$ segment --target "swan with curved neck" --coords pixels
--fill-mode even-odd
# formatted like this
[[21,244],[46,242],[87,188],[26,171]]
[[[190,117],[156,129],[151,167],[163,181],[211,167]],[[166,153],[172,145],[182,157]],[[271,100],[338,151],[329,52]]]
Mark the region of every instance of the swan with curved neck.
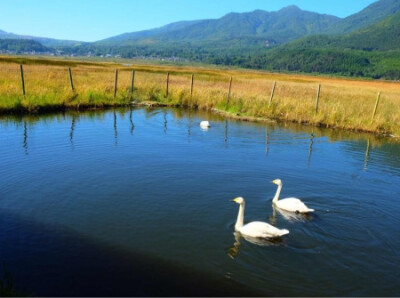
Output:
[[282,189],[282,182],[280,179],[276,179],[272,181],[274,184],[278,185],[278,188],[272,202],[276,207],[281,209],[287,211],[298,213],[306,213],[313,212],[314,210],[307,207],[300,199],[296,198],[287,198],[279,200],[279,196]]
[[239,211],[237,219],[235,226],[235,230],[246,236],[257,238],[269,238],[280,237],[290,232],[286,229],[279,229],[267,223],[263,222],[256,221],[248,223],[249,224],[244,225],[244,216],[245,202],[242,197],[236,197],[233,201],[239,204]]

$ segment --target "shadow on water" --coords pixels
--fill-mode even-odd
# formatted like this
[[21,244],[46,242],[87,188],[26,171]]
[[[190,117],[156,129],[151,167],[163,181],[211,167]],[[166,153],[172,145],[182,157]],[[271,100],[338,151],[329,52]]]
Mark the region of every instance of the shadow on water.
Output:
[[270,133],[269,135],[269,130],[268,126],[266,126],[265,137],[266,135],[265,140],[265,148],[266,146],[265,153],[267,157],[269,153],[269,148],[270,144],[269,137]]
[[132,107],[130,107],[129,119],[130,123],[130,132],[132,136],[135,128],[135,126],[133,120],[133,115],[132,117],[133,111]]
[[15,287],[14,283],[14,279],[8,271],[4,264],[3,263],[2,274],[1,276],[0,274],[0,297],[26,297],[31,296],[26,292],[18,291]]
[[28,155],[28,133],[27,124],[25,120],[24,123],[24,130],[23,147],[25,151],[25,154]]
[[167,134],[168,129],[168,125],[167,114],[166,110],[164,109],[163,113],[164,125],[164,134]]
[[314,136],[314,132],[313,130],[310,136],[309,153],[308,152],[307,165],[309,168],[310,164],[312,153],[314,141],[315,135]]
[[70,141],[71,145],[74,145],[73,138],[74,138],[74,134],[76,123],[76,117],[77,116],[73,115],[70,117],[72,118],[71,121],[70,136]]
[[370,143],[370,139],[368,138],[366,152],[365,154],[364,167],[365,172],[368,168],[369,157]]
[[192,135],[193,118],[193,117],[191,112],[189,112],[188,115],[188,121],[187,130],[188,138],[190,141],[190,139]]
[[284,219],[289,222],[305,222],[313,220],[314,215],[311,213],[298,213],[290,212],[277,208],[273,205],[272,208],[273,213],[272,214],[269,218],[269,220],[272,225],[276,224],[278,220],[277,215],[281,216]]
[[228,143],[228,120],[225,120],[225,134],[224,141],[227,146]]
[[16,292],[27,290],[35,295],[44,296],[256,296],[267,294],[258,292],[225,277],[217,276],[212,273],[196,271],[183,265],[173,264],[153,256],[149,256],[128,251],[121,251],[121,249],[90,240],[58,226],[44,226],[23,218],[7,213],[0,213],[0,236],[9,240],[0,247],[0,257],[6,265],[15,281]]
[[115,146],[118,146],[118,132],[117,121],[117,117],[115,109],[113,111],[113,120],[114,134]]
[[269,239],[265,238],[257,238],[244,235],[243,235],[238,232],[234,232],[234,235],[235,241],[232,247],[230,247],[227,253],[230,258],[235,259],[238,255],[240,251],[241,241],[242,238],[252,244],[264,247],[275,246],[280,246],[284,245],[284,241],[282,237],[270,238]]

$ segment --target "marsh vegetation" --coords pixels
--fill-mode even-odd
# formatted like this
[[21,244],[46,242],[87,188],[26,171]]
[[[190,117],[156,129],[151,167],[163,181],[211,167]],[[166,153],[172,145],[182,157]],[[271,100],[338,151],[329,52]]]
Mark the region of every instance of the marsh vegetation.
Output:
[[[398,102],[400,98],[400,85],[396,82],[364,80],[357,80],[299,75],[280,74],[251,71],[181,66],[141,65],[55,60],[0,57],[0,109],[1,113],[18,112],[35,112],[49,110],[93,108],[128,105],[134,102],[140,103],[151,102],[165,105],[182,106],[208,110],[215,109],[237,117],[260,119],[277,119],[314,125],[399,135],[400,109]],[[26,95],[22,95],[19,63],[24,63],[24,74]],[[75,91],[71,90],[68,74],[69,66],[72,70]],[[321,87],[317,113],[315,108],[317,92],[319,83]],[[115,93],[115,69],[119,69],[117,93]],[[228,101],[228,92],[230,77],[232,77],[232,89]],[[131,94],[132,74],[135,70],[134,90]],[[379,92],[379,101],[375,117],[373,114]],[[167,93],[165,80],[169,72],[169,84]],[[271,91],[275,81],[276,85],[271,103]],[[193,89],[191,92],[191,83],[192,73],[194,77]]]

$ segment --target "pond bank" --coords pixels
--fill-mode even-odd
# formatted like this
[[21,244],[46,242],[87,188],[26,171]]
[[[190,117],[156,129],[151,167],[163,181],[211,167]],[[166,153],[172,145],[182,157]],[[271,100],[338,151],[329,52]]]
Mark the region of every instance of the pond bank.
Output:
[[117,64],[98,63],[94,64],[81,62],[77,64],[60,60],[60,65],[49,65],[44,61],[34,61],[39,64],[29,64],[29,57],[24,65],[23,80],[21,85],[22,69],[19,60],[0,58],[0,114],[18,114],[41,113],[71,110],[86,110],[128,106],[133,103],[156,106],[190,107],[222,114],[226,117],[247,121],[286,121],[315,126],[320,126],[353,131],[371,132],[382,136],[400,136],[400,107],[398,103],[400,96],[400,84],[394,82],[372,81],[362,81],[301,75],[292,75],[240,70],[229,70],[171,66],[133,65],[129,67]]

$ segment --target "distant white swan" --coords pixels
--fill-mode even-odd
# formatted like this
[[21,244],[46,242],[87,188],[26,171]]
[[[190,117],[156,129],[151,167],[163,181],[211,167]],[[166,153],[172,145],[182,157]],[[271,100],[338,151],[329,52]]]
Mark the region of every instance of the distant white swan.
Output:
[[280,200],[278,200],[282,187],[282,181],[279,179],[277,179],[272,181],[274,184],[278,185],[278,188],[272,202],[276,207],[286,211],[294,212],[299,213],[306,213],[313,212],[314,210],[307,207],[300,199],[296,198],[287,198]]
[[201,121],[200,123],[200,127],[204,129],[208,129],[210,126],[210,125],[209,121]]
[[289,233],[288,229],[279,229],[267,223],[263,222],[254,221],[247,224],[243,226],[244,216],[245,202],[242,197],[238,197],[232,200],[240,205],[237,220],[235,226],[235,230],[239,232],[244,236],[247,236],[257,238],[270,238],[279,237]]

